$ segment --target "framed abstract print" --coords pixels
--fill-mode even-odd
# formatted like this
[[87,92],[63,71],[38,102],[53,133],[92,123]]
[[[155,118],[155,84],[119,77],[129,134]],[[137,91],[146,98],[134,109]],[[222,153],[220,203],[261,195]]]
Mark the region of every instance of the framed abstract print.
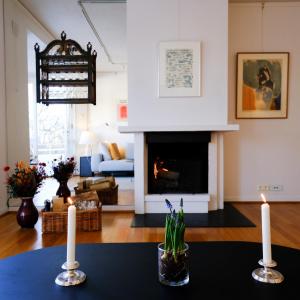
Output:
[[269,53],[237,53],[237,87],[236,116],[238,119],[247,118],[251,119],[266,118],[287,118],[288,98],[288,79],[289,53],[279,53],[271,52]]

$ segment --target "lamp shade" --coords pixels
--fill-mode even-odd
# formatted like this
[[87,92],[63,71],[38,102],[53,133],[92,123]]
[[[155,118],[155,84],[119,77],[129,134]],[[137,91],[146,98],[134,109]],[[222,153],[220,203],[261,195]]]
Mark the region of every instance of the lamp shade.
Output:
[[79,144],[86,145],[90,145],[94,143],[95,137],[94,139],[94,134],[92,132],[88,131],[83,131],[81,134],[79,142]]

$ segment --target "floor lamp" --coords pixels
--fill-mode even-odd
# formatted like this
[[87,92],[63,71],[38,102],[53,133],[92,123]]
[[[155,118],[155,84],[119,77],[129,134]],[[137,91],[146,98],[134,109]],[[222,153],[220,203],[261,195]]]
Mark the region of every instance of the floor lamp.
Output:
[[88,156],[92,156],[92,145],[94,142],[94,134],[92,132],[88,131],[83,131],[81,134],[79,142],[79,144],[84,145],[86,145],[85,150],[85,155]]

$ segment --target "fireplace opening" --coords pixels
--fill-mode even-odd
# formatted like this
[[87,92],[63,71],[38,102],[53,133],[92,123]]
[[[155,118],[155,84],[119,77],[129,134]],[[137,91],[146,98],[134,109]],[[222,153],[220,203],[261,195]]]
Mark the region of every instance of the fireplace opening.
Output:
[[146,137],[146,141],[148,145],[148,194],[162,194],[167,193],[171,194],[184,193],[189,194],[204,193],[208,193],[208,144],[210,141],[210,132],[162,132],[158,133],[147,133]]

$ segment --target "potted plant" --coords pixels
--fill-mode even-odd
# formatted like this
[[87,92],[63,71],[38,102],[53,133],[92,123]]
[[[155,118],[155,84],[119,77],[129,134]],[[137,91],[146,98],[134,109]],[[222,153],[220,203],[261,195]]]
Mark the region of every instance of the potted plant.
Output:
[[[39,163],[38,165],[30,166],[26,163],[22,161],[18,161],[12,175],[8,175],[7,182],[7,186],[10,197],[16,197],[21,198],[22,201],[19,209],[17,213],[17,221],[20,226],[24,228],[33,228],[36,223],[38,219],[38,212],[33,202],[33,198],[36,193],[38,193],[43,181],[46,177],[45,169],[43,168],[47,165],[44,163]],[[7,166],[3,168],[5,172],[9,172],[10,168],[11,167]]]
[[165,242],[158,245],[158,255],[159,277],[160,282],[166,285],[173,286],[181,286],[187,284],[189,281],[188,256],[188,251],[189,247],[184,241],[185,227],[184,218],[183,203],[183,199],[181,199],[180,204],[180,208],[177,214],[175,210],[169,200],[165,199],[166,203],[168,208],[169,208],[170,212],[166,217],[165,230]]
[[52,166],[53,172],[53,176],[59,183],[59,187],[56,193],[57,196],[62,197],[63,197],[65,202],[66,202],[67,196],[68,198],[71,194],[71,193],[68,187],[67,183],[70,177],[72,176],[76,166],[76,163],[73,156],[64,160],[60,160],[54,159]]

